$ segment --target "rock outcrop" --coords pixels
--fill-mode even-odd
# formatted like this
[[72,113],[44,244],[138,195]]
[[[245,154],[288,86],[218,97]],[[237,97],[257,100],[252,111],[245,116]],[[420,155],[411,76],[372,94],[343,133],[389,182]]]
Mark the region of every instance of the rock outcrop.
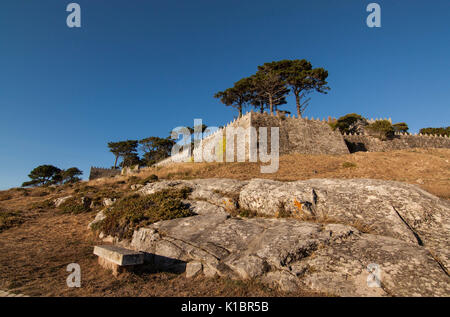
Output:
[[[278,285],[282,290],[291,291],[303,288],[338,296],[450,296],[449,257],[450,202],[434,196],[415,186],[391,181],[360,179],[345,180],[329,179],[313,179],[304,181],[284,182],[256,179],[249,181],[241,181],[225,179],[208,179],[183,181],[163,181],[149,184],[139,190],[143,194],[148,194],[172,187],[191,187],[192,191],[187,201],[197,216],[163,221],[135,231],[131,241],[123,241],[119,243],[145,253],[147,262],[159,269],[181,272],[186,271],[187,276],[194,276],[201,271],[207,276],[219,275],[239,279],[258,279],[266,283]],[[253,218],[233,217],[243,211],[251,211],[259,216]]]

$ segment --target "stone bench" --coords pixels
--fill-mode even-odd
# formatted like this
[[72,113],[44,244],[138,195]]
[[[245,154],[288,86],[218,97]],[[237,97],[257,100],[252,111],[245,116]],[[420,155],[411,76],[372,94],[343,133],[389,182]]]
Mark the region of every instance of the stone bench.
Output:
[[136,266],[144,263],[144,254],[140,252],[135,251],[112,245],[102,245],[100,246],[95,246],[93,253],[98,256],[98,263],[103,267],[107,269],[112,270],[114,276],[116,276],[120,273],[124,271],[128,271]]

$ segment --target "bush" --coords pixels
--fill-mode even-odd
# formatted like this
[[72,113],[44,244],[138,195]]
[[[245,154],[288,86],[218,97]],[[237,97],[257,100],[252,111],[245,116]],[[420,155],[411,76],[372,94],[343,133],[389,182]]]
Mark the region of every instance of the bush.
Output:
[[36,202],[31,205],[31,209],[51,209],[55,207],[53,199],[47,199],[47,200]]
[[149,183],[157,182],[159,179],[157,175],[153,174],[151,175],[150,176],[146,178],[141,180],[140,183],[140,184],[145,185]]
[[366,130],[372,134],[372,135],[380,138],[384,140],[393,136],[394,134],[394,129],[391,123],[387,120],[378,120],[373,123],[368,126],[367,126]]
[[20,224],[24,221],[19,212],[0,209],[0,232],[1,232],[12,227]]
[[136,184],[140,182],[140,178],[136,176],[132,176],[128,178],[127,181],[130,184]]
[[359,130],[361,130],[361,126],[366,126],[367,124],[367,120],[360,115],[355,113],[351,113],[346,115],[339,118],[336,123],[332,123],[329,125],[335,128],[333,129],[338,129],[343,133],[358,133],[363,132]]
[[351,162],[344,162],[342,165],[343,168],[353,168],[357,166],[355,163]]
[[178,218],[186,217],[194,215],[190,210],[188,205],[184,204],[181,200],[186,199],[191,189],[186,188],[180,189],[168,189],[145,196],[141,196],[137,194],[125,197],[121,199],[105,211],[105,219],[98,224],[95,229],[103,232],[108,235],[116,236],[120,239],[124,239],[131,238],[134,231],[140,227],[148,225],[163,220],[168,220]]
[[425,134],[441,135],[445,135],[450,137],[450,126],[445,128],[444,127],[438,128],[424,128],[419,131],[420,133]]
[[84,203],[83,203],[81,198],[72,197],[63,202],[59,207],[64,213],[78,214],[90,211],[90,207],[89,206],[91,201],[90,199],[86,199]]
[[408,125],[406,123],[402,122],[401,123],[397,123],[393,125],[394,131],[397,132],[407,132],[409,129]]

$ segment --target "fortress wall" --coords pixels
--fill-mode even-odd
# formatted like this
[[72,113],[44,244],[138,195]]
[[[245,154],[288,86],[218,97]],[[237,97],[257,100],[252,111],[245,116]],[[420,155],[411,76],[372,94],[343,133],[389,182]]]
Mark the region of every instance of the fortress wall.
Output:
[[[271,148],[271,127],[279,127],[279,154],[299,153],[312,154],[348,154],[349,152],[342,135],[338,132],[332,130],[328,124],[324,121],[303,119],[304,118],[284,117],[264,113],[248,112],[240,118],[230,122],[213,134],[208,136],[202,140],[202,147],[195,147],[193,155],[199,157],[201,151],[203,151],[203,161],[216,161],[217,154],[213,145],[219,143],[219,154],[226,162],[226,146],[229,146],[231,142],[234,142],[234,152],[235,162],[237,159],[237,148],[244,146],[246,150],[245,157],[247,162],[249,159],[249,150],[250,136],[247,132],[244,138],[236,138],[232,141],[227,138],[227,132],[230,127],[237,128],[243,128],[246,133],[249,127],[256,127],[257,137],[256,143],[258,142],[259,128],[263,127],[267,127],[268,136],[267,145],[269,153]],[[172,156],[154,165],[157,166],[163,166],[171,163],[175,160]]]
[[344,138],[351,152],[361,151],[376,152],[382,152],[414,148],[450,148],[450,138],[445,136],[420,135],[400,134],[395,135],[393,139],[383,141],[375,137],[364,135],[344,135]]
[[[231,142],[234,142],[234,156],[237,161],[237,148],[244,146],[246,150],[245,157],[247,161],[249,157],[248,146],[250,142],[249,134],[242,137],[234,137],[234,140],[228,139],[227,136],[227,131],[231,134],[230,128],[239,129],[237,128],[242,128],[245,133],[251,125],[252,112],[248,112],[240,118],[234,120],[230,122],[220,129],[215,133],[209,136],[202,140],[202,148],[198,147],[199,148],[194,149],[194,154],[203,151],[203,161],[215,161],[217,157],[222,157],[223,161],[226,162],[226,146],[230,146]],[[216,153],[214,145],[218,143],[218,153]]]
[[[196,147],[193,151],[193,155],[197,157],[202,153],[203,161],[216,161],[217,155],[213,146],[219,141],[219,155],[222,155],[223,161],[225,161],[225,155],[224,146],[227,142],[226,137],[226,132],[228,127],[232,127],[236,128],[240,127],[245,129],[250,127],[251,117],[251,113],[249,112],[243,116],[239,119],[236,119],[228,123],[223,127],[218,130],[214,133],[205,137],[202,141],[202,147]],[[176,155],[176,157],[170,157],[155,164],[155,166],[164,166],[170,164],[175,161],[179,161],[179,159],[188,162],[193,161],[189,158],[186,158],[185,154],[181,153]],[[243,143],[248,144],[249,140],[247,135],[244,140],[235,138],[235,157],[236,155],[237,147]],[[248,160],[248,151],[245,156]],[[210,148],[210,151],[207,151],[206,148]]]
[[165,159],[153,165],[157,167],[164,166],[170,164],[175,161],[177,162],[182,161],[190,161],[190,159],[185,157],[187,156],[182,152],[181,152],[175,156],[172,156]]
[[311,154],[348,154],[349,152],[342,136],[339,132],[333,131],[329,125],[324,121],[314,120],[310,120],[302,118],[274,116],[258,113],[252,113],[252,126],[257,128],[262,127],[279,127],[280,141],[280,154],[298,153]]
[[[233,120],[217,131],[202,140],[202,147],[194,148],[194,155],[199,155],[203,151],[203,161],[216,161],[217,155],[213,145],[219,143],[219,154],[225,162],[225,147],[232,141],[226,139],[227,129],[231,127],[236,128],[240,127],[244,129],[254,127],[259,135],[259,127],[268,127],[268,148],[270,153],[271,143],[270,127],[279,127],[279,155],[294,153],[311,154],[345,154],[358,151],[381,152],[412,148],[450,148],[450,138],[441,136],[414,135],[397,133],[393,140],[382,141],[377,138],[366,135],[343,135],[338,131],[333,131],[324,118],[324,120],[278,116],[265,113],[248,112],[243,117]],[[245,159],[249,160],[249,150],[250,137],[247,133],[244,138],[236,138],[234,142],[235,162],[237,158],[237,150],[239,146],[245,145],[246,152]],[[156,164],[156,166],[163,166],[174,162],[173,156]],[[182,152],[177,157],[185,157]],[[183,161],[192,161],[189,158]],[[208,151],[202,150],[208,147]]]

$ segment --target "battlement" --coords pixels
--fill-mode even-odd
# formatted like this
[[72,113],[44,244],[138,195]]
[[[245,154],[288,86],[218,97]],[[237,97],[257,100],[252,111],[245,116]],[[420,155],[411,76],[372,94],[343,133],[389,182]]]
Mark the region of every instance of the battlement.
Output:
[[[445,135],[426,134],[419,133],[415,133],[413,134],[405,132],[406,133],[400,132],[395,132],[394,135],[397,136],[417,137],[434,138],[445,138],[449,139],[449,136]],[[357,133],[343,133],[344,136],[365,136],[365,134]]]
[[[301,117],[284,113],[273,114],[251,111],[247,112],[240,118],[235,118],[216,131],[205,136],[202,140],[202,146],[194,149],[194,157],[207,146],[213,149],[210,144],[220,142],[221,147],[232,141],[226,139],[228,128],[241,128],[246,129],[252,127],[258,132],[261,127],[279,127],[279,155],[294,153],[311,154],[343,154],[358,151],[380,152],[411,148],[450,148],[450,137],[441,135],[414,134],[406,133],[395,133],[392,139],[382,141],[372,136],[361,134],[342,133],[331,128],[329,124],[338,120],[331,117],[321,119],[312,117]],[[162,166],[175,162],[191,162],[194,158],[187,152],[183,152],[168,158],[156,164],[156,166]],[[251,140],[249,134],[242,140],[233,140],[233,142],[244,142],[247,150]],[[369,124],[382,119],[392,122],[391,118],[377,118],[368,120]],[[214,151],[206,155],[209,160],[214,161]],[[270,149],[270,140],[266,146]],[[236,143],[234,149],[240,145]],[[248,160],[248,152],[245,156]]]
[[[226,124],[215,132],[205,136],[202,140],[202,146],[194,149],[193,157],[202,157],[210,162],[215,160],[214,144],[218,145],[222,148],[234,141],[234,148],[236,149],[240,146],[244,146],[246,150],[246,159],[248,159],[248,154],[249,145],[252,141],[257,143],[260,128],[268,128],[268,138],[267,147],[271,149],[270,138],[270,128],[275,127],[279,127],[279,154],[299,153],[316,154],[344,154],[349,153],[348,149],[345,144],[343,137],[339,132],[333,131],[325,119],[321,120],[316,119],[300,118],[294,116],[263,113],[251,111],[246,113],[240,118],[236,118]],[[252,135],[247,134],[234,140],[227,140],[227,131],[231,128],[241,128],[248,132],[251,127],[255,128],[256,132],[256,140],[251,140]],[[181,161],[188,162],[192,160],[188,153],[184,152],[157,163],[156,166],[163,166],[175,161]],[[211,148],[211,153],[204,151],[205,147]],[[223,159],[225,155],[224,151],[220,151]]]
[[382,152],[414,148],[450,148],[450,139],[448,136],[416,134],[402,133],[396,133],[393,137],[387,140],[381,140],[372,136],[360,134],[343,134],[344,138],[349,148],[350,152],[362,151],[375,152]]

